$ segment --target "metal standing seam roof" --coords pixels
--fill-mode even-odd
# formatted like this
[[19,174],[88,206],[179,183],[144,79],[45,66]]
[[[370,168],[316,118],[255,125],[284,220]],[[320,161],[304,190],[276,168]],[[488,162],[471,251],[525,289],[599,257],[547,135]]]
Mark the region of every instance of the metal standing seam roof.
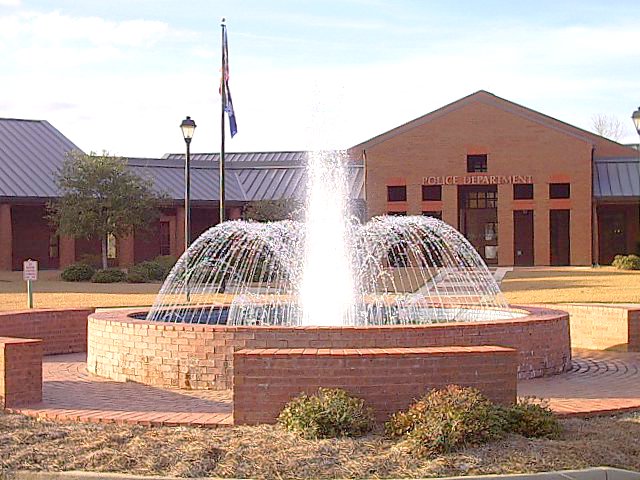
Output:
[[0,119],[0,197],[39,198],[51,198],[57,196],[57,189],[54,179],[56,173],[61,167],[67,153],[72,150],[80,150],[75,145],[45,120]]
[[599,198],[640,199],[640,158],[615,158],[613,159],[597,159],[594,162],[593,175],[594,197]]
[[[242,202],[264,200],[276,200],[289,198],[304,199],[306,183],[306,152],[250,152],[225,154],[225,196],[228,201]],[[184,154],[167,154],[161,159],[151,159],[129,158],[128,163],[131,169],[142,177],[151,179],[159,192],[163,192],[175,200],[184,199]],[[219,194],[219,154],[191,154],[191,198],[195,201],[217,201]],[[351,199],[363,199],[364,183],[364,169],[362,164],[352,163],[347,169],[347,181]]]

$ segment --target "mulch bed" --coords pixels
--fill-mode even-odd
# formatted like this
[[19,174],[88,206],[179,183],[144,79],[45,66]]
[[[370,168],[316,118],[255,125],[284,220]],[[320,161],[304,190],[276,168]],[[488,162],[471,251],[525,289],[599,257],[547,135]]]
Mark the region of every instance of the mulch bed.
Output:
[[417,458],[407,452],[401,443],[387,439],[380,432],[358,439],[318,440],[304,440],[275,426],[241,427],[213,430],[193,428],[155,428],[49,422],[23,416],[0,413],[0,474],[12,470],[78,470],[189,477],[209,476],[247,478],[399,478],[486,474],[521,473],[602,466],[640,470],[640,414],[588,419],[567,419],[561,421],[565,431],[560,440],[532,440],[513,435],[500,441],[432,459]]

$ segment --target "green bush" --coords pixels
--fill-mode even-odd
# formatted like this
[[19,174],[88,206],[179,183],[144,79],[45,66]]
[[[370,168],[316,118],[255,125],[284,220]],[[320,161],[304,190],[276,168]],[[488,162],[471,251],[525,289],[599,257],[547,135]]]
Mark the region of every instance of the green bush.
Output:
[[557,418],[545,403],[534,403],[533,399],[529,398],[520,399],[517,404],[503,410],[507,431],[521,435],[530,438],[558,438],[562,430]]
[[167,273],[165,268],[159,263],[155,261],[144,261],[134,267],[144,273],[148,280],[155,281],[162,281],[166,277]]
[[451,385],[441,390],[433,390],[409,407],[408,411],[395,413],[386,424],[386,432],[393,437],[405,437],[408,446],[413,453],[424,456],[429,456],[451,452],[467,445],[476,445],[501,437],[505,429],[505,420],[499,409],[475,389]]
[[349,436],[361,436],[370,431],[374,425],[374,419],[372,410],[364,405],[364,400],[353,397],[343,390],[320,388],[317,394],[309,396],[303,394],[290,401],[281,412],[278,418],[279,423],[289,431],[297,433],[307,439],[330,438]]
[[443,389],[432,391],[410,406],[408,410],[394,414],[385,425],[387,434],[396,438],[403,438],[412,452],[419,455],[428,456],[452,452],[467,445],[476,445],[501,437],[506,433],[513,433],[529,437],[557,438],[561,432],[561,427],[556,417],[545,404],[535,404],[531,398],[522,399],[515,405],[504,407],[493,404],[476,389],[451,385]]
[[162,280],[167,277],[171,270],[177,262],[177,257],[170,255],[163,255],[156,257],[153,261],[161,266],[163,270],[163,277],[160,279]]
[[89,281],[93,276],[96,270],[90,265],[82,263],[75,263],[65,268],[61,274],[62,280],[70,282]]
[[619,269],[626,270],[640,270],[640,256],[633,254],[628,255],[616,255],[612,263],[613,266]]
[[113,268],[109,268],[96,271],[92,278],[91,277],[91,282],[96,283],[113,283],[122,282],[126,280],[127,274],[119,269]]
[[143,268],[137,265],[128,269],[126,280],[129,283],[146,283],[150,281],[147,269]]

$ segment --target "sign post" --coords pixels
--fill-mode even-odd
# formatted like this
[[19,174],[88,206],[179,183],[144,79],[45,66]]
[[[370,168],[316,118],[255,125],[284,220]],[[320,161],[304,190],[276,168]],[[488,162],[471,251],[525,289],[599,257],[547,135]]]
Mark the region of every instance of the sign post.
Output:
[[27,297],[28,295],[27,304],[29,309],[33,309],[33,294],[32,281],[36,281],[38,276],[38,262],[30,259],[23,262],[23,280],[27,282]]

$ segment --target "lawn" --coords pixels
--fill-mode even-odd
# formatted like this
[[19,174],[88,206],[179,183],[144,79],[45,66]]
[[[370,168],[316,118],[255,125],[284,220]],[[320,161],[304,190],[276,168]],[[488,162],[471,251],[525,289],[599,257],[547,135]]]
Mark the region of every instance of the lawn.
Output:
[[591,268],[587,267],[549,267],[545,268],[516,269],[506,275],[502,283],[501,288],[509,302],[515,304],[584,302],[589,303],[640,303],[640,271],[623,271],[610,267]]
[[[516,269],[505,276],[501,287],[508,301],[514,304],[543,303],[587,302],[640,303],[640,272],[622,271],[609,267],[592,268],[582,267],[542,268]],[[64,282],[59,279],[59,272],[43,271],[34,286],[34,302],[36,308],[77,307],[112,307],[151,306],[161,286],[159,283],[139,284],[118,283],[112,284],[95,284],[88,282]],[[0,310],[17,310],[26,308],[26,286],[21,277],[21,272],[1,272],[0,277]]]
[[0,473],[16,469],[39,470],[76,470],[122,472],[144,475],[207,476],[246,478],[400,478],[485,474],[528,473],[543,471],[608,466],[640,471],[640,414],[631,414],[615,417],[560,420],[565,430],[559,440],[529,439],[516,435],[511,435],[500,441],[429,459],[422,459],[408,453],[401,443],[386,438],[380,434],[374,434],[358,439],[304,440],[275,426],[240,427],[209,430],[194,428],[156,428],[47,422],[19,415],[0,414]]

